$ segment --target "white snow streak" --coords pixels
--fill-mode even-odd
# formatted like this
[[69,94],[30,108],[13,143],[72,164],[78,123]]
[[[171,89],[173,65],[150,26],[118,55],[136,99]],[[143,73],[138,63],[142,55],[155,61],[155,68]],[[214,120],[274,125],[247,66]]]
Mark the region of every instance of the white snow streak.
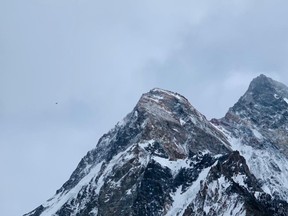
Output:
[[[217,128],[227,136],[233,150],[238,150],[245,159],[248,166],[251,172],[255,175],[257,179],[261,179],[263,182],[262,188],[264,192],[273,196],[276,195],[282,199],[288,201],[288,166],[287,168],[288,161],[285,157],[280,155],[272,149],[256,149],[250,146],[243,144],[242,140],[234,138],[230,135],[228,131],[227,131],[221,127]],[[258,136],[257,138],[260,138],[259,134],[257,134],[258,130],[254,130],[253,132],[255,136],[255,131]],[[263,138],[262,134],[261,138]]]
[[189,162],[189,160],[182,160],[180,159],[173,161],[165,158],[153,156],[152,159],[153,159],[157,162],[163,167],[163,166],[167,167],[172,171],[172,175],[176,175],[180,170],[182,168],[188,168],[190,167]]
[[74,187],[69,191],[68,192],[66,191],[63,193],[58,194],[54,196],[51,200],[48,201],[42,206],[47,207],[49,208],[40,215],[43,216],[50,216],[55,214],[61,207],[63,205],[70,199],[76,196],[82,188],[83,186],[88,184],[90,180],[98,174],[101,168],[103,162],[100,163],[95,166],[95,167],[90,170],[89,174],[88,174]]
[[181,216],[182,215],[189,204],[195,199],[197,194],[200,189],[200,182],[204,180],[207,176],[208,173],[210,169],[210,167],[204,169],[199,175],[198,179],[192,184],[188,190],[182,193],[182,187],[179,187],[175,193],[170,195],[172,196],[172,198],[174,201],[172,206],[168,213],[167,212],[166,216],[176,216],[179,212]]
[[261,140],[263,137],[259,131],[255,129],[252,129],[252,131],[253,133],[256,138]]

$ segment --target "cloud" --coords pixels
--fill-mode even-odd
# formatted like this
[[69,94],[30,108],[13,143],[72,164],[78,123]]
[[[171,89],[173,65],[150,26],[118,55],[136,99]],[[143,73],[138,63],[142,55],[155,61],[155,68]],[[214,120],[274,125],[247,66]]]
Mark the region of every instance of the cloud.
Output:
[[[148,1],[142,2],[129,0],[119,1],[80,1],[72,0],[29,1],[12,0],[0,2],[0,146],[1,170],[9,176],[0,180],[2,185],[0,199],[6,206],[0,210],[3,215],[18,215],[30,210],[45,200],[67,179],[78,162],[85,153],[96,145],[97,139],[131,111],[142,94],[152,88],[157,87],[179,92],[189,99],[193,105],[210,118],[223,116],[228,108],[244,93],[252,77],[264,73],[284,82],[288,79],[287,70],[287,60],[288,29],[286,8],[288,3],[281,1],[238,0],[204,1]],[[19,210],[11,207],[10,203],[17,203]]]
[[[188,97],[194,105],[205,114],[210,117],[220,117],[224,115],[229,106],[232,106],[236,101],[245,91],[251,79],[259,74],[263,73],[277,79],[287,79],[286,70],[287,72],[287,56],[288,32],[284,17],[287,17],[284,9],[286,4],[279,1],[273,5],[267,1],[262,2],[256,1],[221,1],[214,5],[209,9],[202,21],[197,25],[191,25],[184,34],[181,35],[181,42],[179,46],[170,51],[165,60],[153,62],[146,71],[149,71],[149,75],[153,76],[155,80],[166,88],[170,86]],[[232,96],[230,92],[237,89]],[[231,81],[235,83],[227,85]],[[199,94],[199,88],[201,93],[201,97]],[[208,104],[214,104],[210,107]]]

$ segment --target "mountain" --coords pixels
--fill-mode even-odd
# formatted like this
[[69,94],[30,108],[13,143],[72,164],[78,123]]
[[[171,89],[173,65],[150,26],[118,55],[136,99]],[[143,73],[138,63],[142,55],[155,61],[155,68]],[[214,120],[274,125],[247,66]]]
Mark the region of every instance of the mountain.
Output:
[[233,107],[229,109],[228,113],[222,119],[218,120],[213,119],[212,121],[228,138],[234,150],[239,150],[242,156],[244,156],[251,171],[259,180],[263,186],[262,187],[265,192],[276,198],[288,201],[288,151],[288,87],[263,75],[261,75],[252,81],[247,91]]
[[288,87],[262,75],[252,81],[248,90],[223,118],[209,121],[189,103],[186,98],[176,93],[160,89],[153,89],[142,96],[133,111],[129,114],[109,132],[101,137],[95,148],[87,153],[80,162],[71,176],[56,193],[53,197],[25,216],[88,216],[97,215],[101,216],[120,215],[130,216],[191,215],[195,216],[242,215],[288,215],[288,183],[288,172],[287,168],[288,163],[286,126],[288,122],[286,118],[288,109]]

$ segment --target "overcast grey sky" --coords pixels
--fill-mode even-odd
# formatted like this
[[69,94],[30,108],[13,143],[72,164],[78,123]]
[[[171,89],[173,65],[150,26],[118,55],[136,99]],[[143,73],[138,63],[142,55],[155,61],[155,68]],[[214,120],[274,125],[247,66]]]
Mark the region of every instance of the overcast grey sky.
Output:
[[284,0],[233,0],[205,1],[186,0],[180,1],[158,0],[139,1],[131,0],[114,1],[80,0],[0,0],[0,167],[1,171],[0,186],[0,215],[17,216],[32,210],[54,194],[68,178],[86,152],[95,146],[100,136],[111,128],[128,113],[132,110],[140,96],[154,87],[158,87],[178,92],[186,97],[201,112],[209,118],[223,116],[226,112],[246,90],[252,78],[263,73],[288,85],[288,12],[288,2]]

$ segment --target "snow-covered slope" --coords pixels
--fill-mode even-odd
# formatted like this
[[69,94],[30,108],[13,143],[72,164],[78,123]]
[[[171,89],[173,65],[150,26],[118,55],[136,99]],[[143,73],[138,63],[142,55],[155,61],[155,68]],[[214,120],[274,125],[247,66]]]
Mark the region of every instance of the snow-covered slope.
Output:
[[245,158],[252,173],[258,178],[262,185],[263,190],[274,197],[288,201],[288,106],[287,102],[288,94],[288,88],[284,85],[269,78],[263,75],[261,75],[252,81],[246,93],[240,99],[228,112],[225,117],[219,120],[211,120],[227,137],[231,145],[232,149],[240,151]]
[[[99,140],[96,148],[87,153],[69,179],[56,193],[53,197],[25,216],[74,216],[145,215],[193,215],[197,216],[213,215],[287,215],[288,205],[286,201],[280,201],[284,196],[275,196],[269,187],[251,164],[254,157],[250,151],[254,147],[242,142],[238,128],[226,125],[225,119],[215,120],[211,123],[188,102],[186,98],[176,93],[160,89],[154,89],[142,96],[133,111]],[[257,125],[250,128],[243,125],[259,140],[265,137]],[[266,152],[264,147],[256,150]],[[249,161],[247,166],[245,158]]]

